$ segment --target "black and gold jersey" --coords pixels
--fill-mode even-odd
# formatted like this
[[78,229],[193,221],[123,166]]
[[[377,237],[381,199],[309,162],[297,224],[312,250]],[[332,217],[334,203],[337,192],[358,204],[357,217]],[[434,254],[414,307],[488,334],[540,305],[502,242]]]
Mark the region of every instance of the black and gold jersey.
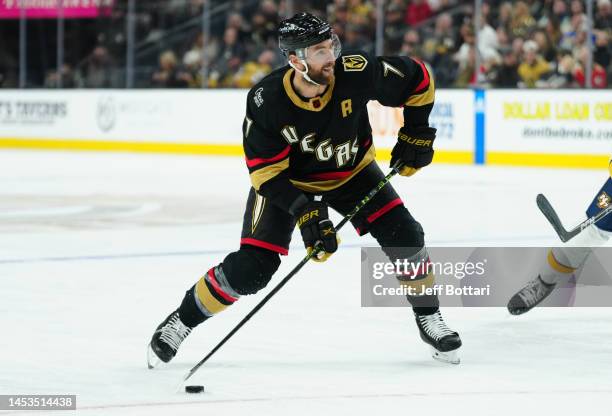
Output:
[[288,66],[275,70],[251,89],[248,94],[246,115],[243,126],[243,145],[252,184],[258,193],[291,212],[291,205],[305,192],[319,194],[340,187],[375,159],[375,154],[366,104],[371,100],[377,100],[384,106],[404,107],[404,125],[427,126],[434,99],[434,83],[423,63],[408,57],[377,57],[359,51],[343,53],[336,62],[334,80],[321,95],[313,98],[303,98],[295,91],[292,81],[296,71]]

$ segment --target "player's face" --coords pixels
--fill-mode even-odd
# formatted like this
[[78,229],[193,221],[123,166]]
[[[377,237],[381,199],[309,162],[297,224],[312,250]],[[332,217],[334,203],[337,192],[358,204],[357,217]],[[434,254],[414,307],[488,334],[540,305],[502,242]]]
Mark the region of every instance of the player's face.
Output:
[[335,61],[340,53],[339,41],[335,35],[330,39],[308,47],[306,57],[306,61],[308,64],[308,74],[311,79],[322,85],[327,85],[331,83],[334,75]]

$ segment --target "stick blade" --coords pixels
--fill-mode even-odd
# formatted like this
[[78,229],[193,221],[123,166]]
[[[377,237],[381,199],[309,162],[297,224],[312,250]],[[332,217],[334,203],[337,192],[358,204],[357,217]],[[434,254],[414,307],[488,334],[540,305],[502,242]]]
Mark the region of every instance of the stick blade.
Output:
[[538,194],[536,200],[537,205],[540,210],[552,226],[559,237],[561,241],[566,242],[570,237],[561,222],[559,218],[554,209],[546,197],[542,194]]

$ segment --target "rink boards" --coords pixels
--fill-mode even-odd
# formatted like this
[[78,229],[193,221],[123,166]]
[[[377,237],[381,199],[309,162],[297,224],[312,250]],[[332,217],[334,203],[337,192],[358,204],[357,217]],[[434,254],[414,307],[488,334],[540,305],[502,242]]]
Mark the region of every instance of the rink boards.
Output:
[[[242,125],[245,108],[246,90],[121,90],[29,91],[5,90],[0,95],[0,147],[9,148],[109,151],[131,151],[242,156]],[[438,90],[430,121],[438,130],[436,145],[436,162],[446,163],[591,168],[606,168],[612,149],[612,94],[608,91],[562,90]],[[402,120],[402,109],[383,107],[376,102],[370,102],[368,108],[379,159],[387,160]]]

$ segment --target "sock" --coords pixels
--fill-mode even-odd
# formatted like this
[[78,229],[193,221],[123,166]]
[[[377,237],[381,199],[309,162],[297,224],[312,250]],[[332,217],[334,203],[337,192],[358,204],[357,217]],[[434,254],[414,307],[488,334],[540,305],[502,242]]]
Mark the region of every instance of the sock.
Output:
[[193,328],[205,321],[209,316],[205,315],[200,309],[197,305],[195,295],[195,284],[186,292],[181,304],[179,308],[179,318],[185,325]]
[[232,304],[239,298],[239,294],[235,293],[229,286],[222,269],[220,265],[210,269],[192,288],[187,291],[179,309],[179,316],[182,322],[187,326],[194,327],[205,321],[205,320],[222,311]]
[[540,276],[543,281],[548,284],[556,284],[561,278],[569,276],[581,267],[585,263],[592,251],[592,247],[597,247],[605,244],[609,238],[609,234],[595,226],[590,226],[584,230],[573,239],[566,245],[561,247],[554,247],[549,250],[546,263],[540,269]]

